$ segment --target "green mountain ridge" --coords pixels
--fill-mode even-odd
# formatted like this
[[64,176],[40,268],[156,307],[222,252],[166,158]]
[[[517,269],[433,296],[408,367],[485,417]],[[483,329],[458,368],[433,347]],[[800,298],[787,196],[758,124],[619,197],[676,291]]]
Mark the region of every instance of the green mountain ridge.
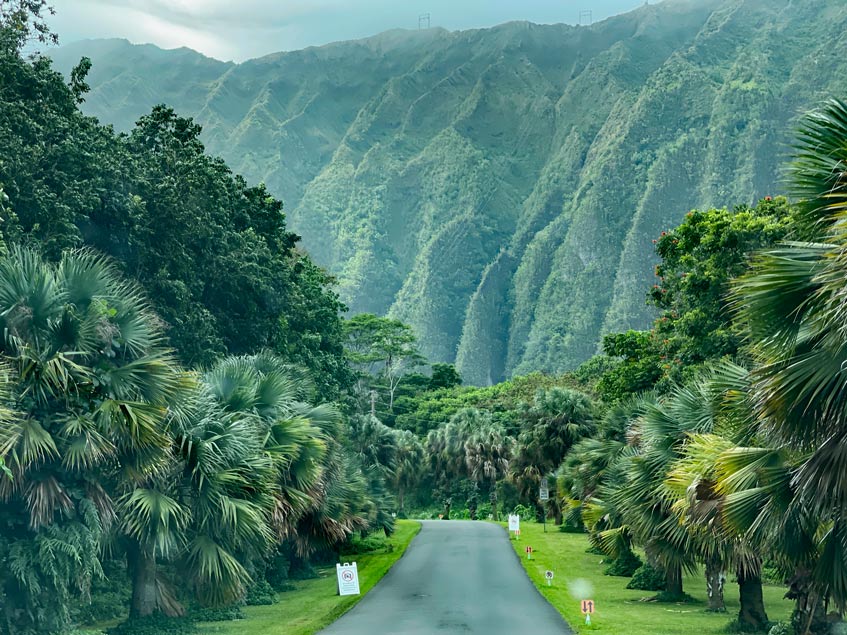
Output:
[[289,222],[315,260],[337,275],[341,294],[353,312],[389,313],[411,324],[431,360],[455,362],[468,383],[485,384],[531,370],[563,371],[595,354],[602,332],[646,326],[652,316],[643,298],[653,279],[653,237],[677,224],[690,208],[750,202],[779,190],[779,172],[796,115],[827,97],[847,93],[847,4],[840,0],[668,0],[586,27],[518,22],[475,31],[392,31],[371,38],[267,56],[239,64],[220,62],[185,49],[169,51],[112,40],[83,42],[52,51],[56,66],[66,73],[84,53],[94,61],[85,111],[124,130],[156,103],[165,102],[202,124],[205,145],[252,181],[262,181],[286,202]]

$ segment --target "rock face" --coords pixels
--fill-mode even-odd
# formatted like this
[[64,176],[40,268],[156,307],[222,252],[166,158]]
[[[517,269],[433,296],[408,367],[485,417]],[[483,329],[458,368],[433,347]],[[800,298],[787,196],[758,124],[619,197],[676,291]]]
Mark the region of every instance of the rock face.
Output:
[[82,54],[94,60],[86,111],[123,130],[156,103],[165,102],[202,123],[206,145],[251,181],[263,181],[286,202],[290,224],[314,258],[337,276],[341,294],[353,312],[389,313],[413,325],[430,359],[455,362],[468,383],[485,384],[531,370],[563,371],[595,354],[601,333],[649,324],[650,313],[644,299],[655,265],[651,240],[694,207],[734,205],[779,192],[779,173],[796,116],[829,96],[847,94],[847,4],[840,0],[669,0],[587,27],[514,23],[477,31],[392,31],[368,39],[273,55],[239,64],[221,63],[185,49],[170,51],[113,40],[83,42],[53,51],[57,67],[66,73]]

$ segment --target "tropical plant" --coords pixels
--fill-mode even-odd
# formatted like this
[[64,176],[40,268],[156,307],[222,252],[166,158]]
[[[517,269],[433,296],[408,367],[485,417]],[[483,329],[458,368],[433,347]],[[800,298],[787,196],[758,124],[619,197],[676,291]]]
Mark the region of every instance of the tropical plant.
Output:
[[137,287],[123,280],[106,258],[87,251],[67,253],[57,265],[46,264],[34,250],[14,247],[0,261],[0,324],[4,334],[0,349],[8,364],[3,371],[4,403],[13,408],[0,410],[0,453],[13,477],[0,481],[0,506],[5,519],[2,546],[8,566],[3,568],[7,629],[13,632],[57,632],[67,623],[70,594],[85,590],[99,572],[100,541],[105,532],[116,528],[135,492],[168,466],[170,441],[165,426],[166,407],[186,382],[163,344],[159,324]]
[[[522,404],[519,409],[520,431],[515,456],[511,464],[511,476],[523,498],[534,505],[545,513],[538,498],[538,490],[542,478],[546,478],[558,469],[571,447],[594,431],[594,406],[588,396],[576,390],[556,387],[538,390],[531,404]],[[562,523],[562,515],[560,500],[553,496],[549,503],[557,525]]]
[[[824,108],[807,116],[798,135],[796,158],[789,170],[790,184],[801,199],[797,240],[758,254],[749,272],[736,285],[733,301],[749,337],[749,352],[755,363],[750,375],[750,397],[759,435],[770,447],[741,454],[747,460],[736,481],[749,477],[751,488],[744,493],[744,507],[754,518],[753,530],[769,525],[765,520],[778,511],[784,512],[780,524],[811,538],[818,558],[797,560],[796,587],[802,589],[798,608],[803,615],[800,632],[808,632],[816,620],[817,605],[830,599],[842,612],[847,606],[847,519],[842,502],[847,494],[840,476],[847,468],[841,448],[847,436],[845,420],[847,357],[844,304],[847,275],[845,214],[847,207],[847,104],[833,99]],[[763,466],[776,457],[785,468],[778,471],[784,478],[774,483],[774,471],[762,473]],[[783,497],[765,496],[770,489],[756,483],[755,475],[766,476]]]
[[508,474],[510,461],[514,452],[515,440],[506,434],[503,428],[493,423],[489,423],[471,431],[464,444],[465,460],[469,477],[476,482],[488,482],[489,494],[494,520],[498,520],[496,482]]

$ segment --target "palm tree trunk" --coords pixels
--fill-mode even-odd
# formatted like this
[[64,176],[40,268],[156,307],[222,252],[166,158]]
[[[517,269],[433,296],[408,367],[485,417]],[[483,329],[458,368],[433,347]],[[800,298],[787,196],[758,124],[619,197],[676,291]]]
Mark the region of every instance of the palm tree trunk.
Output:
[[145,617],[154,614],[158,609],[156,582],[156,563],[154,554],[144,549],[133,540],[128,549],[127,556],[132,585],[132,594],[130,612],[130,617]]
[[726,577],[722,567],[723,563],[717,560],[711,560],[706,563],[705,572],[708,600],[708,606],[707,611],[712,612],[726,612],[726,608],[724,600],[724,585]]
[[495,522],[499,520],[497,509],[497,500],[496,491],[492,488],[490,495],[490,500],[492,507],[492,515]]
[[819,594],[815,593],[813,589],[810,571],[804,567],[798,567],[793,575],[788,581],[789,589],[785,597],[795,601],[795,607],[792,617],[792,621],[795,625],[795,632],[799,635],[810,635],[818,633],[828,632],[829,626],[826,620],[826,611],[825,604]]
[[673,598],[678,598],[683,596],[682,570],[680,565],[670,565],[666,570],[666,593]]
[[763,599],[761,573],[746,571],[744,567],[739,566],[736,572],[739,586],[740,602],[740,609],[738,619],[739,624],[760,630],[764,629],[769,621],[765,609]]

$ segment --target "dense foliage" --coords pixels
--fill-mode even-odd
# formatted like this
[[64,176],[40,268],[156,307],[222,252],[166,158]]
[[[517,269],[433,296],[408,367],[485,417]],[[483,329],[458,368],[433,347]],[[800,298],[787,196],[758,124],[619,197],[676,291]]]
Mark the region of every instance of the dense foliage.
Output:
[[[112,633],[193,632],[195,620],[236,618],[244,604],[273,603],[292,577],[310,575],[313,563],[332,559],[355,538],[359,549],[372,531],[393,532],[395,516],[415,512],[444,517],[497,518],[506,510],[553,521],[569,531],[587,532],[594,551],[605,557],[608,575],[631,577],[630,586],[659,591],[656,601],[685,601],[682,571],[703,570],[711,611],[723,611],[726,574],[737,579],[741,606],[731,629],[760,631],[770,626],[761,588],[765,574],[782,579],[796,607],[790,627],[797,635],[826,634],[847,610],[847,522],[843,492],[847,352],[844,319],[847,188],[847,104],[833,100],[803,119],[787,184],[795,199],[765,197],[754,206],[695,210],[656,238],[657,279],[647,297],[658,313],[650,329],[607,334],[600,354],[566,375],[531,374],[483,388],[465,386],[458,368],[444,362],[416,321],[425,315],[438,330],[440,310],[461,305],[461,294],[439,282],[439,303],[426,303],[415,285],[411,323],[363,312],[345,320],[330,278],[296,247],[278,200],[205,153],[198,124],[158,105],[123,135],[80,113],[91,63],[83,58],[65,83],[46,58],[21,54],[26,44],[51,41],[42,0],[0,1],[0,210],[4,222],[0,260],[0,635],[68,633],[76,623],[127,617]],[[477,248],[499,233],[474,213],[451,227],[471,233]],[[394,272],[354,252],[356,275],[391,276]],[[441,259],[431,275],[468,274],[472,270]],[[573,366],[566,337],[543,354],[562,353],[561,367]],[[433,254],[445,237],[435,232],[420,252]],[[483,285],[473,299],[484,304],[497,287]],[[554,294],[575,291],[565,280]],[[478,249],[462,255],[484,261]],[[540,491],[554,482],[548,502]]]
[[291,224],[315,259],[339,278],[341,299],[355,311],[389,315],[408,323],[419,337],[421,352],[433,361],[454,363],[468,385],[486,385],[532,371],[561,372],[572,369],[595,353],[605,333],[649,327],[655,313],[644,301],[644,287],[652,284],[651,239],[682,221],[686,211],[752,202],[784,192],[778,176],[796,115],[825,96],[845,93],[847,5],[841,0],[693,0],[654,2],[588,27],[518,23],[456,33],[439,29],[387,33],[368,39],[273,55],[239,64],[219,62],[185,50],[163,51],[114,40],[84,43],[55,51],[58,66],[68,73],[82,54],[92,57],[91,94],[82,109],[126,131],[156,103],[165,102],[203,123],[205,143],[248,177],[286,199]]
[[22,54],[25,46],[54,39],[44,23],[47,5],[41,0],[0,1],[0,210],[4,226],[0,249],[0,539],[0,634],[13,635],[62,634],[76,623],[131,617],[114,632],[191,632],[195,619],[238,615],[240,604],[273,601],[290,576],[309,572],[312,559],[326,558],[357,534],[393,530],[391,483],[408,482],[411,472],[377,471],[372,457],[357,454],[354,430],[328,400],[339,398],[355,379],[344,350],[342,309],[329,276],[296,247],[298,238],[287,230],[281,204],[262,186],[250,187],[220,160],[208,156],[199,140],[200,126],[161,105],[142,117],[129,134],[118,134],[81,113],[90,61],[82,59],[67,84],[45,56]]
[[[526,516],[549,517],[570,531],[587,531],[594,549],[608,560],[607,574],[631,577],[630,587],[658,591],[657,601],[686,601],[682,571],[703,571],[711,611],[725,611],[724,584],[730,574],[738,584],[741,606],[731,628],[758,633],[770,627],[762,593],[763,577],[784,581],[796,607],[790,628],[798,634],[827,633],[847,608],[840,483],[845,361],[842,322],[844,173],[847,105],[834,101],[805,119],[789,181],[798,201],[766,197],[755,206],[691,211],[677,228],[661,232],[654,242],[660,261],[648,299],[660,312],[650,330],[609,334],[604,341],[604,353],[562,377],[526,376],[488,388],[436,388],[412,372],[399,379],[400,395],[384,418],[395,428],[404,427],[423,437],[423,464],[415,492],[404,491],[405,499],[442,517],[496,517],[504,506]],[[558,493],[542,505],[538,488],[555,477]]]
[[139,119],[129,135],[119,135],[79,112],[78,103],[85,98],[85,76],[91,62],[83,58],[68,86],[46,57],[29,61],[16,54],[14,46],[0,59],[0,142],[5,150],[0,167],[0,184],[10,200],[2,228],[9,239],[36,242],[45,255],[56,260],[65,250],[88,245],[114,257],[126,272],[141,283],[166,327],[168,340],[186,365],[208,365],[225,354],[244,354],[267,347],[311,369],[324,398],[334,398],[349,379],[344,367],[338,297],[330,287],[331,279],[296,248],[298,237],[287,230],[281,202],[272,197],[264,186],[250,187],[242,177],[233,175],[224,162],[205,154],[198,125],[161,105]]

